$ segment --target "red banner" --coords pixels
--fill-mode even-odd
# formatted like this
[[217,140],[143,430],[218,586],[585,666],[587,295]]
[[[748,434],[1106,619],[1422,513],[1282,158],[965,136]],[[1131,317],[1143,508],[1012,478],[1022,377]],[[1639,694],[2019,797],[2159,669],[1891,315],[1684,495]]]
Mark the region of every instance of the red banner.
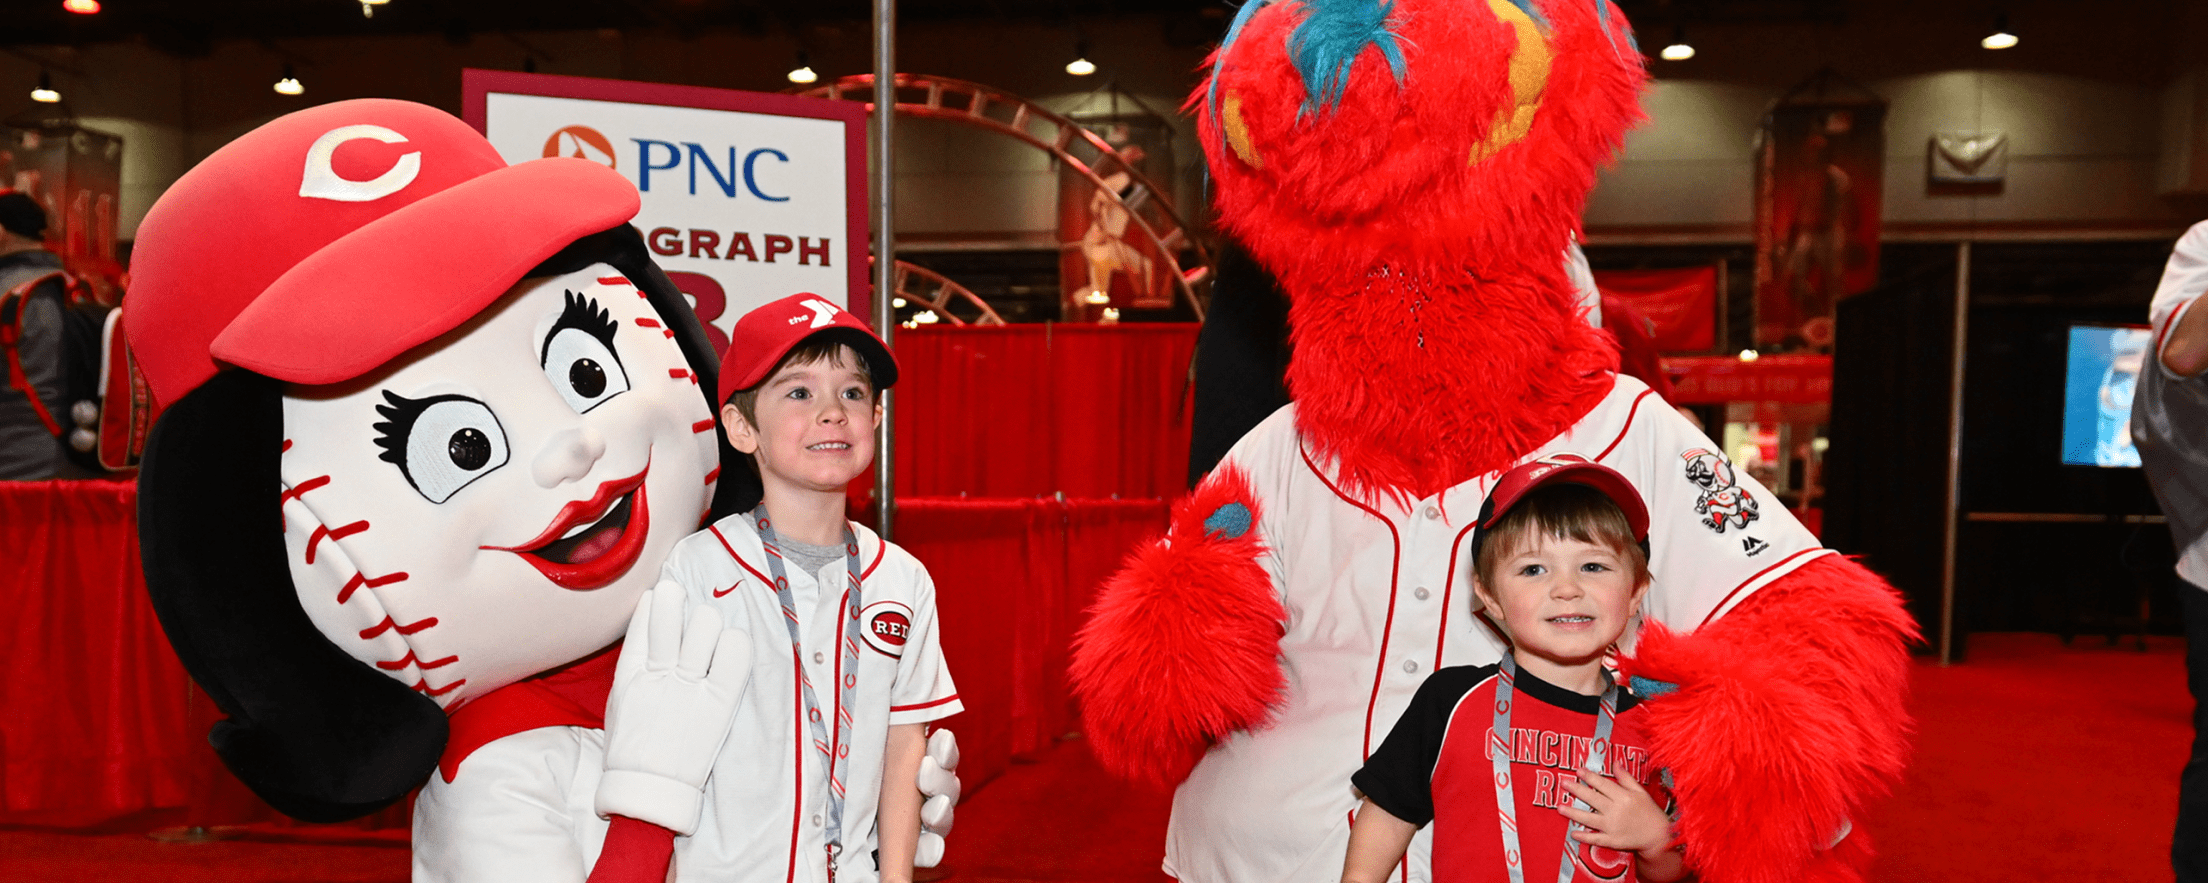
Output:
[[1715,317],[1718,277],[1715,265],[1683,269],[1614,271],[1597,271],[1593,274],[1598,288],[1604,296],[1624,299],[1654,326],[1648,330],[1658,350],[1665,353],[1706,352],[1715,348]]
[[1829,403],[1831,395],[1831,356],[1819,355],[1782,355],[1745,361],[1733,356],[1674,357],[1664,359],[1664,367],[1674,386],[1673,405],[1743,402],[1771,402],[1809,404]]
[[1766,117],[1758,153],[1755,186],[1757,345],[1798,344],[1825,348],[1832,343],[1834,307],[1838,300],[1873,287],[1877,281],[1881,220],[1885,102],[1871,95],[1838,99],[1825,96],[1837,75],[1821,74],[1781,101]]

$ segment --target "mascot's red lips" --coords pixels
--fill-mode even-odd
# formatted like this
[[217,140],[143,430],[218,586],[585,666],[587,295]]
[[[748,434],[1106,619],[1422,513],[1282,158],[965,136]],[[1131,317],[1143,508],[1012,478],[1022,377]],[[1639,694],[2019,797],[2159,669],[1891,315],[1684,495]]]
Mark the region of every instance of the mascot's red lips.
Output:
[[648,466],[634,476],[602,482],[593,498],[568,502],[542,534],[522,545],[513,547],[482,546],[485,550],[508,551],[520,556],[553,583],[569,590],[587,590],[606,586],[627,572],[639,558],[649,531],[649,512],[645,484]]

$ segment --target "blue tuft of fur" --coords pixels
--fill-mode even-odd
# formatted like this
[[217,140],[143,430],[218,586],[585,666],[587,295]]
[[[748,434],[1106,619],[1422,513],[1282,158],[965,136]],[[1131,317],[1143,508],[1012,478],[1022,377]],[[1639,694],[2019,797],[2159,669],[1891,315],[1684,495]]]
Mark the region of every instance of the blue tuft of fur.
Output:
[[[1222,68],[1228,65],[1227,59],[1230,51],[1237,41],[1244,26],[1261,9],[1271,4],[1275,0],[1250,0],[1238,9],[1220,46],[1217,55],[1218,63]],[[1217,120],[1217,70],[1207,83],[1207,96],[1206,101],[1212,120]]]
[[1388,18],[1395,6],[1392,0],[1303,0],[1308,15],[1291,34],[1288,46],[1289,58],[1306,86],[1307,100],[1301,111],[1308,113],[1338,103],[1346,87],[1351,65],[1367,48],[1378,48],[1387,62],[1398,85],[1402,84],[1407,66],[1397,37],[1389,28]]

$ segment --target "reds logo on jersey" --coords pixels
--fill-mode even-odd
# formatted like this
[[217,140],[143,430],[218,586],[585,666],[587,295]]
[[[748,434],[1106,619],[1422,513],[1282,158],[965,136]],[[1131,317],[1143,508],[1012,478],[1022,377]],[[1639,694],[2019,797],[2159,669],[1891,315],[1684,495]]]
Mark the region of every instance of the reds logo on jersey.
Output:
[[911,609],[905,604],[895,601],[879,601],[867,606],[860,614],[861,634],[866,644],[876,651],[893,658],[900,657],[911,635],[912,625]]
[[[1702,516],[1701,523],[1717,533],[1724,533],[1728,525],[1745,529],[1750,522],[1760,517],[1759,506],[1750,493],[1738,484],[1733,466],[1720,455],[1705,449],[1695,448],[1682,453],[1686,478],[1701,490],[1694,508]],[[1761,549],[1750,549],[1750,555]]]

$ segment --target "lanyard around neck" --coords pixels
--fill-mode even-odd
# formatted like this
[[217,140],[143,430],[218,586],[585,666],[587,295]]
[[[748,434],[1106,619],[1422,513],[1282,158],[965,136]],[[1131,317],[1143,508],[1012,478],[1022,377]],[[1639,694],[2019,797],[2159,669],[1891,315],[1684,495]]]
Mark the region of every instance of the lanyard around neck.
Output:
[[858,627],[861,605],[861,575],[857,539],[847,522],[843,531],[849,578],[844,615],[839,623],[838,642],[841,646],[834,733],[831,737],[803,659],[802,638],[794,597],[786,576],[783,554],[762,502],[750,514],[764,549],[789,634],[805,707],[815,747],[821,753],[829,774],[824,834],[829,880],[833,882],[841,849],[840,837],[845,795],[844,773],[848,770],[837,762],[848,755],[849,747],[843,736],[851,728],[857,668]]
[[[1524,864],[1521,850],[1511,767],[1513,739],[1510,723],[1517,667],[1511,655],[1505,652],[1500,662],[1495,699],[1495,712],[1489,744],[1493,767],[1504,859],[1512,883],[1524,883]],[[1596,772],[1607,772],[1607,759],[1619,691],[1613,679],[1601,697],[1596,729],[1590,745],[1586,766]],[[1575,875],[1574,849],[1570,834],[1573,825],[1568,823],[1557,883],[1569,883]],[[1575,799],[1573,804],[1582,810],[1591,809],[1585,802]]]

